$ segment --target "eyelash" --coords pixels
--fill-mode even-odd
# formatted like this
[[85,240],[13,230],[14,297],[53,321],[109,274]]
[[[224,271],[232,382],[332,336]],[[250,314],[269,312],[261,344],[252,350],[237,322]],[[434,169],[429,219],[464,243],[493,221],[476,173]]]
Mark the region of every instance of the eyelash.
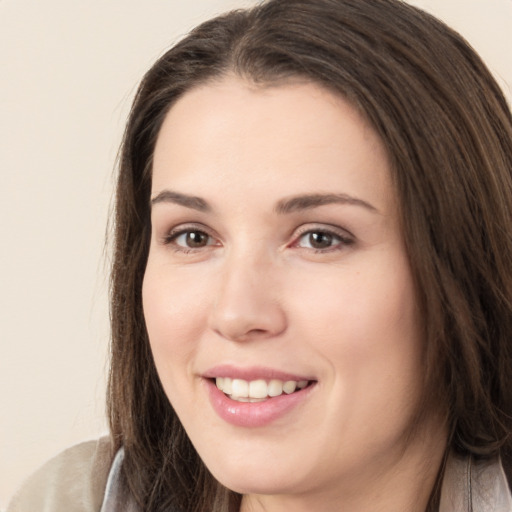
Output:
[[189,234],[194,233],[199,233],[206,236],[210,239],[216,238],[209,234],[207,230],[202,227],[194,226],[183,226],[173,230],[164,236],[163,243],[165,245],[173,246],[172,247],[174,251],[186,254],[198,251],[203,249],[206,247],[217,245],[215,244],[209,244],[196,248],[183,246],[176,243],[176,241],[180,236]]
[[304,229],[301,233],[300,231],[292,244],[292,247],[298,247],[301,240],[306,236],[319,235],[326,236],[332,240],[330,241],[338,241],[326,248],[317,248],[311,247],[306,249],[312,250],[316,253],[324,254],[327,253],[342,250],[348,246],[353,245],[355,241],[354,237],[345,232],[343,234],[338,230],[321,227],[310,227]]
[[[342,233],[338,230],[321,227],[309,227],[302,230],[294,237],[294,241],[290,245],[290,247],[301,248],[299,244],[302,239],[306,236],[319,235],[326,236],[335,243],[326,248],[302,247],[317,254],[322,254],[342,250],[348,246],[353,245],[355,241],[354,237],[346,232]],[[197,247],[187,247],[183,245],[179,245],[176,241],[181,236],[194,233],[203,235],[212,240],[216,239],[207,230],[202,227],[194,226],[183,226],[170,232],[164,236],[162,244],[172,246],[173,250],[185,254],[193,253],[219,244],[211,243]]]

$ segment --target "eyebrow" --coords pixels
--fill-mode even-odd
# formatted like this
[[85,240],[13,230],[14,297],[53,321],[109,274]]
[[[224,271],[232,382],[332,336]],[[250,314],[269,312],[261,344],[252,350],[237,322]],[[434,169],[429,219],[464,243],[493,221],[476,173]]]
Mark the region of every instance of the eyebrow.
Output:
[[[340,204],[357,206],[362,207],[374,213],[379,213],[376,207],[364,200],[345,194],[342,193],[338,194],[308,194],[295,196],[278,201],[274,209],[279,214],[287,214],[299,211],[311,209],[330,204]],[[201,212],[209,212],[213,209],[203,198],[189,195],[165,189],[150,200],[152,205],[160,203],[171,203],[197,210]]]
[[311,209],[330,204],[340,204],[358,206],[362,207],[374,213],[379,213],[378,209],[374,206],[366,201],[346,194],[341,193],[339,194],[309,194],[296,196],[279,201],[275,208],[276,213],[286,214],[298,211]]
[[152,205],[160,203],[171,203],[176,204],[203,212],[207,212],[211,211],[210,205],[203,199],[196,196],[192,196],[169,190],[163,190],[150,200]]

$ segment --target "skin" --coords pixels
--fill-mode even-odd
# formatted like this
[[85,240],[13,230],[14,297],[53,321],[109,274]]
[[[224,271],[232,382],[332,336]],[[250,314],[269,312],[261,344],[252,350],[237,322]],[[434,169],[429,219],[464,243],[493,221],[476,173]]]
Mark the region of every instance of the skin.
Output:
[[[146,323],[157,369],[166,393],[203,461],[222,484],[244,495],[241,511],[419,511],[425,508],[441,462],[446,440],[445,428],[433,417],[418,428],[417,435],[405,442],[421,394],[422,356],[421,320],[416,305],[415,291],[401,232],[386,152],[376,133],[347,101],[312,83],[297,82],[268,87],[255,86],[237,77],[230,76],[187,92],[169,111],[158,138],[154,156],[152,199],[152,237],[143,288],[143,300]],[[220,418],[211,406],[202,374],[219,363],[245,368],[261,366],[314,377],[316,383],[302,403],[266,426],[251,428],[231,425]],[[296,205],[285,212],[277,206],[295,196],[330,195],[325,204]],[[200,199],[184,201],[166,190]],[[346,200],[333,202],[332,194],[341,195]]]

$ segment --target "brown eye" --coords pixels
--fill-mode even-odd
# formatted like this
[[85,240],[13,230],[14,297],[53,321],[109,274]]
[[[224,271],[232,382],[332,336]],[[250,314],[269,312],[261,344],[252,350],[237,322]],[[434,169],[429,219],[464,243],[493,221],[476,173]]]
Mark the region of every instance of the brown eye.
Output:
[[208,245],[209,237],[206,233],[199,231],[190,231],[185,234],[185,243],[187,247],[194,248],[203,247]]
[[212,237],[203,231],[199,230],[189,229],[187,230],[183,230],[168,237],[165,243],[169,243],[184,249],[200,249],[214,244]]
[[307,235],[308,237],[308,242],[309,246],[315,249],[325,249],[331,247],[333,244],[334,238],[332,234],[324,232],[312,232]]
[[294,246],[319,252],[328,252],[331,250],[341,250],[354,243],[354,239],[328,230],[316,229],[317,230],[312,229],[303,233],[298,239]]

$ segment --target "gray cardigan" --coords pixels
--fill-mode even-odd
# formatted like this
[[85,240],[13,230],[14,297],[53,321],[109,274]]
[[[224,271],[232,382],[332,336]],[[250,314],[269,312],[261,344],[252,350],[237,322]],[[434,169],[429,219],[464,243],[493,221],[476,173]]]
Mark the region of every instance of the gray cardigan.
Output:
[[[122,448],[112,457],[109,441],[104,438],[98,440],[80,444],[67,450],[48,462],[30,478],[14,497],[8,507],[6,512],[141,512],[132,499],[124,493],[121,485],[120,473],[124,455]],[[442,486],[440,508],[439,512],[512,512],[512,498],[502,466],[499,461],[483,462],[472,461],[469,457],[461,458],[451,455],[448,459]]]

